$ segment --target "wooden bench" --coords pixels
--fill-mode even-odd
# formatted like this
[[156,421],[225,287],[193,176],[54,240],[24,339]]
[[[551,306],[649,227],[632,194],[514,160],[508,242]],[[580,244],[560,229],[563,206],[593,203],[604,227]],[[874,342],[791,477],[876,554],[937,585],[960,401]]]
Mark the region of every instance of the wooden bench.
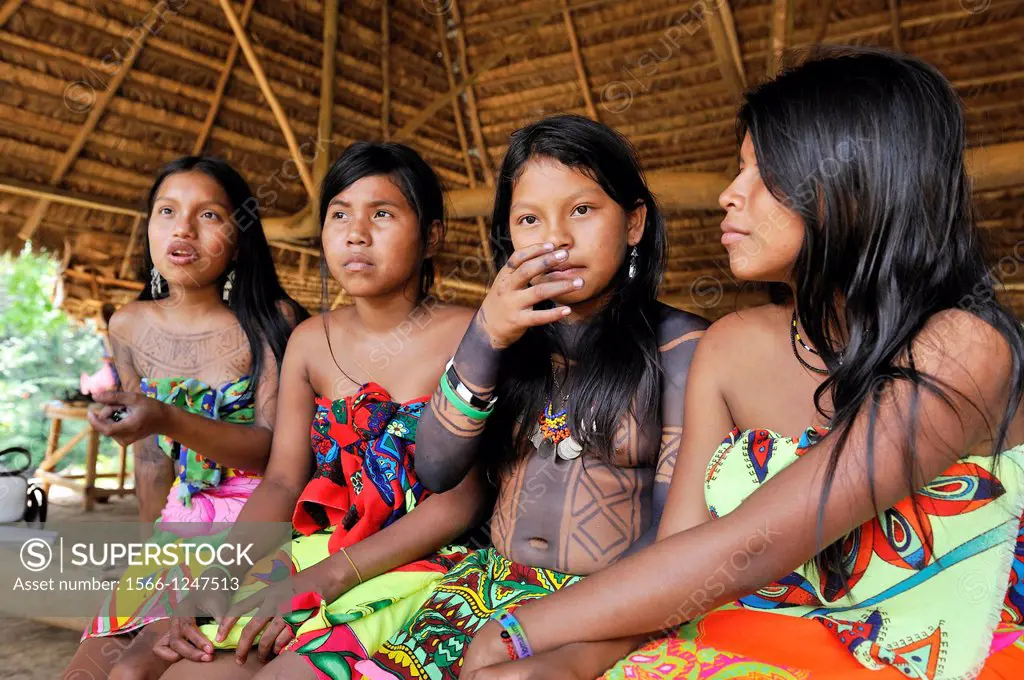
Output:
[[[120,444],[119,469],[116,473],[97,474],[97,468],[100,434],[88,425],[86,406],[54,401],[44,405],[44,415],[51,420],[47,449],[43,460],[34,476],[42,481],[43,488],[48,492],[51,485],[58,485],[75,490],[83,495],[83,509],[88,512],[93,509],[95,501],[105,502],[110,496],[123,496],[133,494],[134,488],[126,488],[127,447]],[[84,474],[65,474],[54,472],[55,465],[76,445],[88,436],[86,465]],[[63,420],[81,420],[87,423],[86,427],[65,444],[60,445]],[[97,479],[117,477],[117,488],[98,487],[96,483]]]

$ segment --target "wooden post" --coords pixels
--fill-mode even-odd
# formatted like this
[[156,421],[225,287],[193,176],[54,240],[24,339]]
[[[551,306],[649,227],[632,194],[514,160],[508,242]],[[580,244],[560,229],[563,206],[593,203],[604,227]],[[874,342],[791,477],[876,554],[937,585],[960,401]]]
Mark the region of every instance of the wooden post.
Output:
[[894,49],[898,51],[903,51],[898,4],[898,0],[888,0],[889,7]]
[[318,122],[318,136],[316,154],[313,162],[315,183],[319,186],[326,175],[331,156],[332,123],[334,106],[336,61],[336,51],[338,32],[338,0],[325,0],[322,54],[320,104]]
[[773,77],[779,73],[784,54],[791,38],[794,15],[794,6],[795,0],[773,0],[770,35],[770,49],[768,59],[768,76]]
[[381,17],[381,66],[382,88],[381,119],[382,136],[385,141],[390,140],[390,101],[391,97],[390,78],[390,51],[389,0],[382,0]]
[[95,499],[95,495],[96,469],[98,461],[99,437],[99,433],[87,424],[86,427],[90,429],[87,450],[87,455],[83,495],[83,509],[87,512],[93,510]]
[[119,443],[119,469],[117,474],[118,486],[118,491],[124,496],[126,475],[127,457],[128,447]]
[[137,240],[138,233],[142,220],[142,215],[137,215],[134,220],[130,235],[129,242],[123,257],[119,273],[119,278],[124,279],[128,278],[129,269],[131,261],[131,257],[135,249]]
[[[478,186],[475,169],[470,158],[468,141],[461,109],[459,104],[458,97],[453,96],[452,105],[457,134],[463,156],[470,188],[474,188]],[[435,22],[444,66],[450,91],[456,91],[456,83],[444,22],[442,15],[436,15]],[[475,218],[487,267],[490,277],[496,274],[489,234],[485,220],[479,216]]]
[[577,35],[567,0],[561,0],[561,9],[564,23],[568,37],[580,87],[588,115],[593,120],[599,120],[598,112],[594,104],[587,76]]
[[311,202],[316,202],[316,189],[310,170],[303,161],[296,138],[283,108],[280,104],[252,47],[251,43],[231,5],[231,0],[219,0],[220,5],[237,39],[263,95],[266,99],[280,127],[292,157]]
[[705,17],[709,34],[721,74],[734,98],[738,100],[742,99],[746,86],[743,64],[736,35],[733,17],[728,1],[724,0],[716,9],[705,9]]
[[816,45],[822,42],[826,36],[830,17],[835,4],[835,0],[825,0],[821,8],[816,24],[814,45]]
[[[489,186],[494,186],[494,171],[485,140],[481,128],[474,87],[469,85],[466,89],[466,103],[478,159],[480,163],[485,183]],[[451,9],[453,18],[457,24],[456,33],[457,58],[462,80],[469,78],[469,70],[465,34],[465,29],[462,23],[457,0],[452,0]]]
[[[40,470],[51,470],[53,465],[50,461],[51,457],[56,450],[58,446],[62,428],[62,421],[58,416],[51,420],[46,452],[43,460],[40,466]],[[48,493],[50,486],[50,482],[43,480],[43,492]]]
[[7,0],[0,9],[0,27],[3,27],[13,14],[15,14],[25,0]]
[[[236,38],[230,47],[224,66],[219,77],[215,92],[201,130],[194,144],[192,151],[192,155],[200,155],[203,151],[208,140],[221,105],[231,74],[236,62],[239,49],[239,43]],[[244,28],[248,23],[255,0],[246,0],[240,19]]]

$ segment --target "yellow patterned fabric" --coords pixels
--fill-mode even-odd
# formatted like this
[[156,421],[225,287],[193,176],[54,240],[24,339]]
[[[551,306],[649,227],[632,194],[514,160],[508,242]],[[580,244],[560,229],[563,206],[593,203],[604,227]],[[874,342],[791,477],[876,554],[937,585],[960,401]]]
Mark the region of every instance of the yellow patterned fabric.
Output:
[[[926,486],[855,530],[844,542],[844,563],[850,578],[845,582],[821,572],[813,560],[779,581],[739,600],[741,607],[820,621],[866,668],[894,667],[911,678],[968,677],[977,674],[991,651],[1012,644],[1021,631],[1021,567],[1024,556],[1018,546],[1024,507],[1024,446],[1018,446],[998,456],[965,456]],[[716,451],[707,467],[705,499],[713,517],[731,512],[758,487],[802,455],[828,431],[809,429],[798,441],[767,430],[734,431]]]

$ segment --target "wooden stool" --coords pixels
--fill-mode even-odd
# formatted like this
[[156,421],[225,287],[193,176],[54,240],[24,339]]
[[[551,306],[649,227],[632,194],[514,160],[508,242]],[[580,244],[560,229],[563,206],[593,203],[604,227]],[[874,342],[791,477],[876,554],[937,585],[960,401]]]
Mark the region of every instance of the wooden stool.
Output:
[[[62,446],[59,446],[63,420],[67,419],[87,421],[87,407],[73,405],[58,401],[53,401],[44,405],[44,413],[51,421],[47,448],[44,459],[35,474],[43,483],[44,490],[48,493],[50,486],[54,484],[78,491],[83,494],[83,507],[86,512],[93,509],[95,500],[105,501],[112,495],[124,496],[135,493],[133,488],[125,488],[127,453],[127,447],[120,444],[119,469],[118,473],[96,474],[100,434],[89,425]],[[52,471],[57,463],[77,444],[88,435],[86,467],[84,474],[62,474]],[[95,486],[97,478],[117,477],[118,487],[113,489]]]

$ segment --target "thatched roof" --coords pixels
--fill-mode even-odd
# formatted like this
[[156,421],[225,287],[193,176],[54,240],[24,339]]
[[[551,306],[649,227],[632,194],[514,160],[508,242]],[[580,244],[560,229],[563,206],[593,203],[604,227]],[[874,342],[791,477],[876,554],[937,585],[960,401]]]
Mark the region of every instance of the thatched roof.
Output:
[[[824,42],[895,47],[925,58],[949,76],[967,104],[972,166],[982,226],[998,258],[1016,311],[1024,313],[1024,274],[1019,268],[1024,229],[1024,1],[1010,0],[722,0],[693,3],[655,0],[350,0],[250,0],[1,0],[0,19],[0,249],[21,248],[19,234],[68,256],[64,304],[75,315],[93,314],[102,301],[128,299],[141,284],[132,280],[139,241],[132,238],[151,177],[161,165],[181,155],[200,151],[226,158],[270,199],[264,205],[281,275],[292,294],[313,310],[321,296],[315,226],[302,213],[325,163],[354,139],[399,139],[417,148],[446,182],[454,212],[438,277],[449,297],[471,303],[479,300],[488,276],[481,243],[494,175],[512,130],[547,113],[576,112],[608,123],[632,139],[670,216],[671,264],[663,286],[663,299],[714,317],[761,298],[757,291],[737,295],[720,243],[715,198],[735,163],[734,114],[741,90],[773,73],[782,51]],[[296,155],[311,161],[319,135],[332,141],[332,150],[298,170]]]

